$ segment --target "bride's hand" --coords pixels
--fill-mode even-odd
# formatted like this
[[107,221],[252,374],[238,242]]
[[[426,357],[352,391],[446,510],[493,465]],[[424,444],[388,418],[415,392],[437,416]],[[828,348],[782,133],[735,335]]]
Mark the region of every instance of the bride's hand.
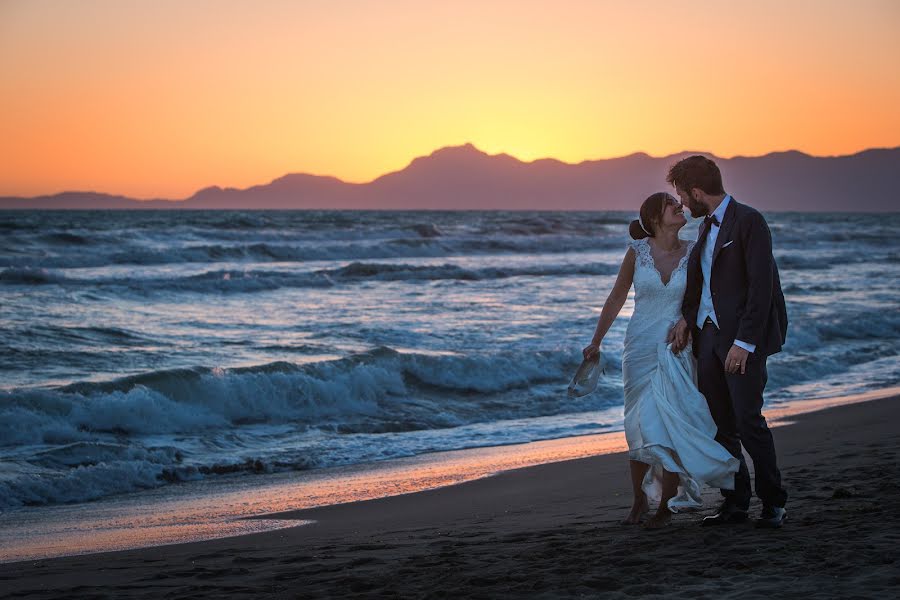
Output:
[[583,357],[589,360],[593,358],[599,351],[599,344],[591,343],[583,349]]
[[687,323],[683,317],[682,317],[671,329],[667,337],[667,343],[671,343],[673,352],[676,354],[680,353],[687,345],[690,332]]

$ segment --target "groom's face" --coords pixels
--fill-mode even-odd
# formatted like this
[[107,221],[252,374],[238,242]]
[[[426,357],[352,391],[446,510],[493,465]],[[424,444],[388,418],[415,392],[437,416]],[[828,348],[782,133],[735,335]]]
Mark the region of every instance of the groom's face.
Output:
[[692,218],[698,218],[706,216],[708,212],[705,206],[697,200],[692,192],[676,187],[676,191],[682,202],[690,211]]

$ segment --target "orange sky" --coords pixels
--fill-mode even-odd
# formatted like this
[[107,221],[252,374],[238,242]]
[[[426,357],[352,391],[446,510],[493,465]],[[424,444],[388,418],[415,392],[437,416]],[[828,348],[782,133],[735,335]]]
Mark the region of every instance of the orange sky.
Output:
[[140,0],[3,0],[0,11],[0,195],[35,195],[68,190],[93,190],[141,197],[182,198],[207,185],[247,187],[294,171],[334,175],[347,181],[366,182],[439,147],[470,142],[490,153],[506,152],[525,160],[550,156],[569,162],[644,152],[659,156],[686,149],[710,151],[724,157],[796,149],[818,155],[849,154],[866,148],[900,146],[900,3],[895,0],[758,0],[751,2],[695,1],[459,0],[448,2],[373,0],[238,1]]

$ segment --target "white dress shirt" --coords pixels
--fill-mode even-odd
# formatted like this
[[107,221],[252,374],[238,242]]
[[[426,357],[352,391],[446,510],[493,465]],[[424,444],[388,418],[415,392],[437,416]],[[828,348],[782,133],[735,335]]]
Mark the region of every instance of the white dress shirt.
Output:
[[[710,284],[712,260],[717,237],[729,203],[731,199],[731,195],[727,195],[711,215],[717,218],[719,225],[712,224],[701,253],[701,268],[703,276],[703,283],[697,321],[697,326],[702,329],[704,322],[708,316],[718,329],[719,326],[712,298]],[[756,345],[747,343],[736,339],[733,343],[751,353],[755,351]]]

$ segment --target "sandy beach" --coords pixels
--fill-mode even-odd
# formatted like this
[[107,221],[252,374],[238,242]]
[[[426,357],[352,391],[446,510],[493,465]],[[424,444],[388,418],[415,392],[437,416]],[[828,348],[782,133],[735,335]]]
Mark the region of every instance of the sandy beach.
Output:
[[[530,467],[435,490],[282,514],[277,517],[316,521],[311,525],[212,541],[1,565],[3,598],[386,597],[567,597],[884,598],[900,584],[900,517],[895,509],[900,498],[900,396],[803,413],[774,431],[782,470],[790,494],[787,525],[779,531],[755,530],[750,523],[724,528],[700,528],[699,521],[718,503],[718,490],[706,490],[707,511],[677,515],[669,528],[654,532],[618,523],[630,504],[624,455],[611,454]],[[759,505],[755,499],[750,511],[757,514]]]

